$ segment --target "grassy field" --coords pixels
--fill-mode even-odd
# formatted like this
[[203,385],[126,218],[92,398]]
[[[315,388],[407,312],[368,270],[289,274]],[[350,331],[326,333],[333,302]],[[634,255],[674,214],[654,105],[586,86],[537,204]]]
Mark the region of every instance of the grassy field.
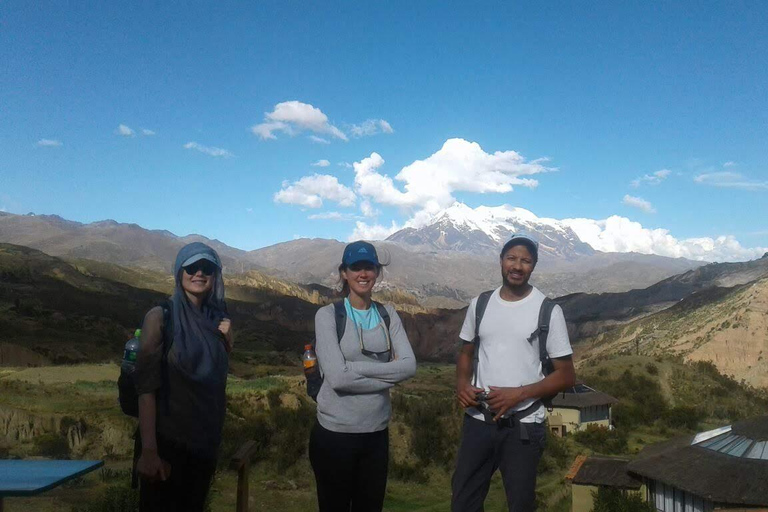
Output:
[[[130,434],[135,422],[121,414],[117,406],[115,381],[118,373],[117,365],[77,365],[34,368],[3,368],[0,374],[0,411],[27,414],[23,421],[53,425],[54,432],[39,432],[31,438],[0,445],[0,456],[32,458],[45,456],[46,447],[35,440],[61,433],[62,425],[81,422],[87,426],[83,443],[65,454],[77,458],[105,460],[105,468],[38,497],[6,499],[6,511],[70,512],[99,504],[108,495],[123,495],[128,481]],[[298,423],[311,424],[313,407],[304,394],[299,367],[261,367],[257,373],[261,376],[250,379],[230,378],[228,389],[230,412],[227,420],[229,436],[237,440],[225,444],[223,450],[228,450],[262,430],[268,438],[250,471],[251,510],[310,511],[316,509],[314,481],[305,451],[306,439],[300,431],[292,443],[287,441],[280,429],[291,430]],[[413,428],[398,414],[397,407],[390,431],[393,462],[415,466],[420,483],[408,478],[390,477],[385,504],[386,511],[441,511],[449,509],[451,465],[447,462],[425,464],[412,454]],[[420,369],[416,378],[398,389],[397,393],[411,401],[434,397],[452,401],[453,367],[428,364]],[[212,489],[211,511],[231,511],[235,509],[237,476],[227,468],[223,460]],[[562,481],[563,470],[542,475],[540,482],[543,496],[563,497],[566,493]],[[502,485],[498,476],[493,480],[486,507],[489,512],[506,510]],[[290,444],[301,444],[299,454],[294,462],[285,462],[280,454]],[[114,447],[103,439],[107,431],[114,438],[114,431],[122,431],[123,448]],[[440,421],[456,424],[461,420],[460,411],[449,408]],[[446,457],[451,457],[456,448],[457,429],[450,429],[451,445],[445,446]],[[269,410],[284,411],[288,419],[276,420],[280,415],[269,416]],[[64,417],[72,419],[68,424]]]
[[[119,506],[120,500],[130,498],[127,489],[131,439],[136,421],[120,413],[116,400],[117,365],[91,365],[0,369],[0,429],[0,457],[105,459],[105,469],[34,498],[8,498],[5,512],[33,510],[44,512],[123,512],[131,509]],[[565,440],[550,438],[539,471],[537,495],[542,504],[539,511],[562,512],[569,510],[570,490],[563,477],[577,453],[604,453],[631,456],[645,446],[674,436],[730,423],[744,415],[742,411],[763,410],[768,402],[764,391],[749,388],[717,373],[711,366],[640,356],[596,359],[578,371],[585,382],[622,400],[615,408],[618,429],[602,438],[571,436]],[[314,481],[306,454],[307,434],[314,420],[314,405],[305,395],[299,366],[266,366],[263,356],[240,354],[241,373],[251,378],[230,377],[228,409],[220,467],[211,493],[211,512],[235,510],[237,475],[226,468],[229,456],[247,439],[257,440],[258,448],[250,474],[251,511],[316,511]],[[453,365],[421,365],[416,377],[393,391],[393,419],[390,426],[391,464],[385,511],[443,511],[449,509],[450,479],[459,437],[462,414],[453,397]],[[485,509],[490,512],[506,510],[503,489],[498,474],[493,480]],[[681,407],[686,416],[683,424],[674,420]]]

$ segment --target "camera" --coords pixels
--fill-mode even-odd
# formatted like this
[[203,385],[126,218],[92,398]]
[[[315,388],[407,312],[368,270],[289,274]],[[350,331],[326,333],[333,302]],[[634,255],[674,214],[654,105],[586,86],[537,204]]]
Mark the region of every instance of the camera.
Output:
[[495,416],[495,412],[491,408],[487,401],[488,399],[488,392],[486,391],[476,392],[475,398],[478,403],[478,409],[483,415],[487,421],[492,421],[493,417]]
[[490,406],[487,401],[489,397],[487,391],[483,391],[476,393],[475,398],[478,403],[478,407],[482,410],[484,410],[492,413],[493,412]]

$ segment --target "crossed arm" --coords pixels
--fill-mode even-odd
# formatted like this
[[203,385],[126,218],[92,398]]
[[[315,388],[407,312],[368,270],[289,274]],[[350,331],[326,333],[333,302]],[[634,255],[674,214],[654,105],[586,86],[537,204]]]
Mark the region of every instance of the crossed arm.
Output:
[[336,332],[335,319],[332,308],[321,308],[317,313],[315,319],[316,349],[325,380],[336,392],[353,393],[375,393],[392,387],[397,383],[414,375],[416,368],[415,358],[399,318],[394,311],[390,311],[391,323],[390,334],[396,359],[387,363],[348,362],[342,354]]

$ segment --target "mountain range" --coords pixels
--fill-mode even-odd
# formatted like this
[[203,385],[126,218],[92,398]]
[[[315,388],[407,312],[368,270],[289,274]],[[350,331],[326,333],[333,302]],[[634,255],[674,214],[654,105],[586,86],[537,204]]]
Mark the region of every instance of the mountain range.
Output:
[[562,260],[571,261],[580,257],[594,255],[595,251],[592,247],[581,241],[571,228],[554,219],[539,218],[528,210],[506,206],[496,207],[487,207],[483,206],[473,209],[463,203],[457,202],[436,215],[421,228],[404,228],[389,236],[387,240],[423,250],[442,250],[463,252],[480,255],[497,255],[506,240],[516,233],[533,234],[539,242],[540,259],[544,265],[556,263]]
[[[710,264],[670,278],[645,289],[611,294],[573,294],[555,299],[563,308],[579,362],[619,352],[658,355],[678,354],[690,360],[712,360],[721,371],[745,378],[754,385],[765,386],[763,361],[768,355],[765,314],[768,309],[768,256],[751,262]],[[26,247],[0,243],[0,365],[17,365],[106,361],[116,358],[130,331],[138,325],[144,312],[167,296],[173,285],[166,272],[121,267],[115,264],[83,259],[63,260]],[[317,308],[333,299],[332,290],[318,286],[300,286],[253,270],[227,277],[227,293],[230,312],[237,326],[240,357],[265,357],[271,361],[292,362],[301,346],[312,338],[313,320]],[[457,334],[467,309],[424,309],[414,305],[413,296],[379,296],[379,300],[395,302],[418,359],[451,362],[456,354]],[[237,373],[240,364],[235,357],[232,370]]]
[[[539,218],[527,210],[506,207],[473,209],[458,203],[434,217],[433,221],[419,229],[408,228],[395,233],[386,241],[376,242],[384,260],[390,261],[380,286],[386,289],[398,289],[417,296],[423,305],[431,307],[460,307],[481,291],[499,286],[498,249],[512,232],[524,231],[540,239],[540,260],[532,281],[549,295],[556,296],[577,292],[617,292],[646,287],[665,278],[700,266],[701,262],[632,253],[607,253],[596,251],[580,240],[571,229],[555,220]],[[147,230],[135,224],[126,224],[108,220],[86,224],[70,221],[54,215],[18,215],[0,212],[0,241],[35,248],[54,256],[110,262],[123,266],[168,272],[179,248],[192,241],[202,241],[217,249],[228,274],[257,270],[301,284],[319,284],[329,287],[335,286],[338,278],[337,269],[344,243],[326,239],[298,239],[251,251],[245,251],[199,235],[177,236],[165,230]]]

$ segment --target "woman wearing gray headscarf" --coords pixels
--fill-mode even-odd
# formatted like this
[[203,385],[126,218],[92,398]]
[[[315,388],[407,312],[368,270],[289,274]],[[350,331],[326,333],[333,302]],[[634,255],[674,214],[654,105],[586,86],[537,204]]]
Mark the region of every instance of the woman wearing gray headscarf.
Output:
[[233,345],[231,327],[224,299],[224,285],[221,272],[222,265],[216,251],[202,243],[196,242],[187,245],[179,251],[174,265],[175,291],[168,303],[167,312],[161,307],[155,307],[146,314],[142,328],[140,348],[136,365],[135,381],[139,398],[139,425],[142,451],[135,468],[141,478],[140,511],[202,511],[215,469],[226,407],[226,385],[230,352]]

